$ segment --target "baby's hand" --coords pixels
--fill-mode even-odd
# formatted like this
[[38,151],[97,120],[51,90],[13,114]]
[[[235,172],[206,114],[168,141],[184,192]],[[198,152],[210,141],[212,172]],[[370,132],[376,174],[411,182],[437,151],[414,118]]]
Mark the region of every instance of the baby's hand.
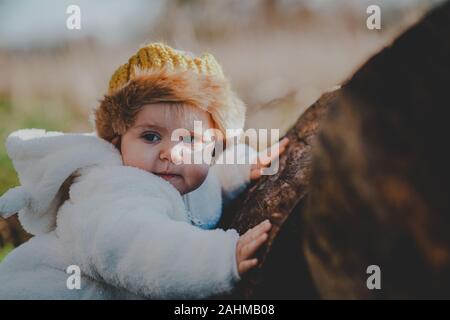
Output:
[[271,145],[270,151],[270,155],[267,155],[267,149],[263,152],[259,152],[258,155],[257,163],[252,165],[250,171],[250,179],[255,180],[260,178],[262,174],[262,169],[269,166],[273,160],[284,152],[290,140],[286,137],[280,141],[272,146]]
[[242,275],[251,269],[257,266],[258,262],[258,258],[252,258],[258,249],[267,241],[268,237],[268,232],[271,228],[271,223],[267,220],[266,220],[249,230],[243,235],[239,239],[237,243],[236,250],[236,257],[239,275],[243,276]]

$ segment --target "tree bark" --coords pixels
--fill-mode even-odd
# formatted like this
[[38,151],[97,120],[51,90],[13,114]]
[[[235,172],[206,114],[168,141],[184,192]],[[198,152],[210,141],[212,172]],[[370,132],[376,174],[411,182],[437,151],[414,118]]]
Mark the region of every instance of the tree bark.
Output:
[[[286,135],[290,140],[288,150],[280,157],[279,170],[277,174],[269,176],[264,176],[244,194],[233,202],[225,211],[221,223],[221,227],[228,227],[237,229],[241,234],[266,219],[270,219],[273,225],[267,245],[258,255],[263,267],[266,263],[266,259],[273,247],[283,246],[284,241],[287,246],[293,241],[297,242],[293,250],[288,250],[289,257],[284,254],[283,250],[278,251],[281,255],[275,258],[277,262],[268,262],[268,269],[281,267],[280,270],[273,271],[277,276],[283,274],[284,264],[290,264],[289,259],[295,265],[305,268],[300,248],[301,238],[296,227],[294,232],[289,231],[283,236],[278,237],[288,218],[293,210],[305,196],[311,172],[311,146],[312,140],[318,129],[320,120],[324,117],[328,108],[336,98],[336,92],[326,93],[302,115],[294,127]],[[267,288],[268,292],[258,287],[262,279],[266,278],[263,273],[262,266],[242,280],[235,297],[256,298],[269,297],[274,288]],[[277,293],[287,298],[303,296],[300,292],[292,292],[285,288]],[[300,223],[298,214],[292,220],[291,224],[297,227]],[[278,238],[282,238],[281,244],[275,243]],[[281,281],[280,285],[286,286]]]
[[[398,38],[394,43],[369,60],[341,89],[324,95],[304,113],[287,135],[291,139],[288,149],[280,159],[280,170],[276,175],[264,177],[225,210],[222,227],[236,228],[241,234],[268,217],[274,225],[268,244],[259,254],[260,266],[245,277],[234,294],[234,298],[385,298],[450,297],[450,204],[448,140],[448,88],[450,72],[450,2],[445,2]],[[370,264],[379,266],[383,276],[383,290],[368,290],[366,269]]]

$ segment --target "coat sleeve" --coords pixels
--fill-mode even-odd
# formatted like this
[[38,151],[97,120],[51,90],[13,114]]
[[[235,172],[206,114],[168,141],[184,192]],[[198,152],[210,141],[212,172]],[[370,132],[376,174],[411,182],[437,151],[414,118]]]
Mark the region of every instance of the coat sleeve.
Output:
[[167,211],[171,209],[171,203],[167,199],[148,196],[134,197],[126,194],[126,198],[104,199],[105,203],[91,211],[78,207],[69,201],[64,204],[60,212],[58,234],[68,245],[75,264],[79,265],[82,271],[92,277],[146,298],[159,299],[199,299],[229,292],[240,279],[237,270],[235,249],[239,234],[234,230],[203,230],[186,222],[171,219]]
[[212,172],[218,177],[222,188],[223,199],[225,204],[238,196],[250,183],[250,172],[251,166],[257,160],[257,151],[247,144],[238,144],[229,149],[225,149],[223,153],[216,159],[216,163],[211,168]]

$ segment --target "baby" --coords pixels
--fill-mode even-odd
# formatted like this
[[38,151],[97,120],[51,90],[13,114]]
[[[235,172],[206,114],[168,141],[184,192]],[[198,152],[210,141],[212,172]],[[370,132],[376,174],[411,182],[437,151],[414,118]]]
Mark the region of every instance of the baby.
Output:
[[[6,217],[17,212],[24,228],[35,236],[9,254],[0,265],[0,299],[102,299],[147,298],[158,299],[205,298],[230,292],[243,274],[257,265],[256,252],[267,240],[271,224],[266,220],[241,236],[234,230],[215,229],[222,213],[222,195],[226,202],[234,198],[251,180],[259,177],[262,169],[283,151],[288,141],[284,139],[273,150],[270,157],[251,165],[251,160],[259,156],[247,145],[232,145],[232,138],[244,128],[245,106],[235,95],[214,57],[208,54],[197,57],[173,49],[161,43],[153,43],[142,48],[115,72],[110,82],[109,91],[95,112],[96,133],[86,134],[66,134],[35,129],[17,131],[8,137],[6,147],[20,178],[21,186],[10,190],[0,199],[0,215]],[[249,160],[246,165],[226,164],[230,155]],[[200,152],[204,161],[192,163],[186,160]],[[201,131],[195,129],[196,123],[201,123]],[[227,145],[222,153],[218,145]]]

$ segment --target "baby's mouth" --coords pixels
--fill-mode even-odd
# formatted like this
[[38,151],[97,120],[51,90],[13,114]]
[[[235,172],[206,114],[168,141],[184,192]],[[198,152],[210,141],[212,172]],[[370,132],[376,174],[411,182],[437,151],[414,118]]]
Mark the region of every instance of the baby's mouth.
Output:
[[168,173],[154,173],[165,180],[169,181],[177,178],[181,177],[181,175]]

